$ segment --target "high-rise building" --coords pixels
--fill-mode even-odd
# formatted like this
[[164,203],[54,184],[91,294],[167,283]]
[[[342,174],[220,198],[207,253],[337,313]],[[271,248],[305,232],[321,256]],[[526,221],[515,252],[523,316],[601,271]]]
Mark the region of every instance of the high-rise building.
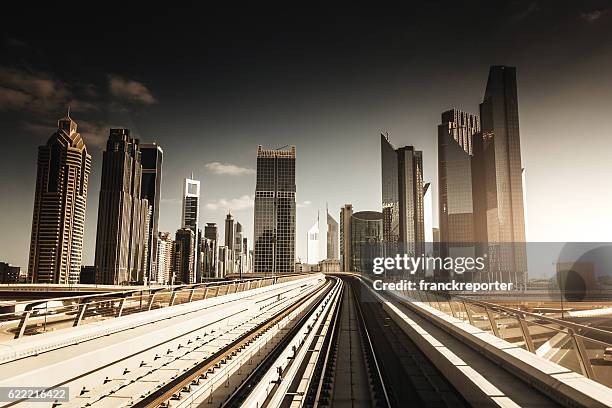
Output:
[[199,244],[198,234],[199,218],[200,192],[200,180],[193,180],[193,173],[190,178],[185,178],[183,188],[182,221],[181,227],[191,229],[194,234],[194,240],[195,244],[192,248],[193,251],[194,273],[198,272],[199,258],[198,260],[199,251],[197,247]]
[[352,204],[346,204],[341,208],[340,217],[340,246],[341,268],[342,271],[347,272],[351,271],[351,230],[350,232],[351,219],[353,212]]
[[251,272],[250,266],[249,263],[249,258],[248,241],[247,237],[243,237],[243,241],[242,246],[243,247],[242,252],[242,256],[243,272]]
[[199,222],[199,210],[200,188],[200,180],[194,180],[192,174],[192,178],[185,178],[184,181],[182,215],[182,228],[190,228],[196,235]]
[[73,121],[69,114],[58,121],[58,128],[44,145],[38,148],[37,178],[34,202],[28,272],[28,281],[36,283],[78,283],[81,267],[88,183],[91,166],[91,157],[77,129],[77,123]]
[[527,277],[527,266],[525,242],[525,230],[520,139],[517,94],[516,68],[505,66],[491,66],[483,101],[480,105],[481,133],[474,136],[472,164],[474,207],[475,240],[486,245],[485,250],[488,256],[488,278],[493,281],[513,282],[517,285],[525,285]]
[[350,221],[351,271],[366,273],[372,273],[374,258],[382,256],[383,224],[383,213],[372,211],[361,211],[352,214]]
[[144,143],[140,145],[142,170],[141,195],[142,199],[147,199],[149,207],[149,220],[147,230],[147,263],[148,267],[146,273],[149,281],[160,281],[156,275],[157,269],[157,249],[159,213],[161,191],[163,150],[157,143]]
[[315,222],[312,226],[307,233],[307,264],[314,265],[318,264],[320,260],[319,247],[320,247],[319,234],[320,236],[319,221],[319,214],[317,214],[317,218]]
[[227,252],[228,261],[225,265],[225,274],[234,273],[235,247],[234,236],[235,232],[234,219],[230,212],[226,215],[225,224],[225,233],[224,246],[228,248],[228,254]]
[[296,150],[294,146],[287,150],[281,149],[264,149],[259,145],[257,152],[257,169],[254,216],[254,271],[266,273],[292,273],[295,269],[295,252],[296,208],[295,196],[296,192],[295,175]]
[[182,228],[177,230],[175,235],[173,269],[174,273],[175,283],[181,283],[186,284],[195,283],[196,279],[196,260],[195,256],[196,252],[196,237],[193,231],[189,228]]
[[21,269],[19,266],[15,266],[5,262],[0,262],[0,283],[4,284],[19,283],[21,278]]
[[173,272],[173,266],[172,261],[174,240],[173,240],[170,232],[159,232],[157,241],[157,269],[156,274],[157,278],[157,282],[164,284],[168,284],[173,282],[172,276]]
[[338,245],[339,233],[339,225],[338,223],[329,212],[327,206],[326,208],[327,233],[326,258],[329,260],[339,260],[339,249]]
[[230,255],[231,249],[224,245],[218,247],[218,266],[219,276],[217,277],[223,278],[229,273],[228,268],[229,263],[230,265]]
[[[424,239],[423,171],[422,152],[416,150],[411,146],[407,146],[396,149],[390,143],[387,136],[381,134],[382,191],[382,199],[384,234],[384,242],[392,246],[400,244],[404,252],[413,256],[422,254]],[[395,249],[400,250],[400,246]]]
[[478,116],[453,109],[441,114],[441,123],[438,127],[438,182],[440,242],[441,257],[474,257],[474,225],[472,179],[472,167],[473,137],[480,132],[480,122]]
[[234,228],[234,244],[233,249],[234,247],[235,272],[240,273],[244,272],[244,268],[242,256],[243,254],[243,228],[241,222],[236,222]]
[[218,248],[219,244],[218,237],[218,229],[216,223],[207,223],[204,229],[204,237],[212,241],[213,247],[212,262],[213,274],[214,275],[210,277],[219,277],[218,266]]
[[147,267],[147,254],[146,250],[149,207],[148,201],[141,197],[141,183],[142,165],[138,139],[132,138],[128,129],[111,129],[103,159],[101,185],[99,201],[95,259],[95,265],[98,269],[98,279],[105,284],[126,284],[136,282],[144,283]]

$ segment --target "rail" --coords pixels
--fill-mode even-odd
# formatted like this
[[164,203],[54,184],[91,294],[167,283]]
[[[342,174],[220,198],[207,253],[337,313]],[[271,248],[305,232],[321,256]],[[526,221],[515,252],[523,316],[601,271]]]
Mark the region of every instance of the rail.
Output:
[[453,316],[537,355],[612,388],[612,365],[606,357],[606,350],[612,350],[612,332],[605,330],[538,314],[495,304],[458,295],[442,292],[414,291],[402,291],[401,293],[412,300],[419,301],[447,314]]
[[39,334],[67,327],[75,327],[80,325],[142,312],[215,297],[284,282],[300,278],[301,274],[260,278],[256,278],[165,287],[155,287],[114,292],[28,301],[16,302],[12,305],[23,307],[23,310],[0,314],[0,332],[14,334],[13,338],[17,339],[26,336]]

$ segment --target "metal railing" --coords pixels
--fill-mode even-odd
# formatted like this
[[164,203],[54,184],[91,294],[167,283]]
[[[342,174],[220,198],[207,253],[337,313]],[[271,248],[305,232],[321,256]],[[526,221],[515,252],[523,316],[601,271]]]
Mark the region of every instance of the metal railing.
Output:
[[128,315],[192,302],[258,288],[297,279],[299,275],[280,276],[206,283],[165,287],[155,287],[117,292],[109,292],[97,294],[18,302],[11,304],[17,309],[22,309],[0,315],[0,341],[20,338],[26,336],[35,335],[68,327],[73,327]]
[[408,291],[402,293],[413,301],[419,301],[492,334],[526,350],[612,388],[612,355],[606,354],[612,352],[612,332],[605,330],[572,322],[512,308],[442,292]]

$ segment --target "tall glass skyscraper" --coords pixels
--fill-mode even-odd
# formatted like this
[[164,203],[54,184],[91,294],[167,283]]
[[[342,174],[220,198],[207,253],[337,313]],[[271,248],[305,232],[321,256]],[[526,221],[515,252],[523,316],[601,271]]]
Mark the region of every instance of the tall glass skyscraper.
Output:
[[264,149],[259,145],[257,152],[257,169],[254,216],[254,272],[267,273],[292,273],[295,269],[295,251],[296,207],[295,196],[296,192],[295,177],[295,170],[296,150],[294,146],[287,150],[279,149]]
[[[440,240],[439,249],[441,257],[475,257],[474,236],[474,225],[471,158],[474,134],[480,133],[480,122],[478,116],[455,109],[441,113],[441,123],[438,127],[438,185]],[[469,281],[472,277],[463,276]]]
[[199,246],[198,237],[199,214],[200,194],[200,180],[193,180],[193,173],[190,178],[185,178],[184,181],[183,195],[182,212],[182,228],[188,228],[193,232],[195,244],[189,248],[194,251],[193,257],[194,269],[194,273],[197,272],[197,267],[199,264],[198,250],[197,246]]
[[347,272],[351,271],[351,234],[350,225],[353,212],[352,204],[345,204],[340,211],[340,249],[341,271]]
[[362,211],[351,214],[350,221],[351,271],[367,273],[372,273],[373,267],[373,258],[382,256],[383,224],[383,217],[382,213],[373,211]]
[[58,129],[49,139],[45,145],[39,147],[36,189],[35,193],[29,258],[28,281],[35,283],[78,283],[81,269],[86,206],[89,176],[91,167],[91,157],[77,129],[77,124],[68,115],[58,121]]
[[147,199],[149,206],[149,221],[147,231],[147,262],[148,266],[146,274],[149,280],[154,281],[158,281],[157,272],[157,250],[159,213],[161,189],[163,152],[162,148],[155,143],[140,144],[142,168],[141,197]]
[[327,233],[327,237],[326,254],[328,260],[339,260],[339,225],[338,223],[329,212],[326,207]]
[[149,208],[148,200],[141,197],[141,176],[142,172],[141,157],[138,139],[131,138],[129,129],[111,129],[103,159],[101,185],[99,202],[95,260],[95,264],[98,269],[98,278],[101,283],[118,285],[138,282],[143,283],[147,267],[147,254],[146,249]]
[[473,243],[474,236],[472,184],[471,160],[473,135],[480,132],[480,124],[478,116],[454,109],[442,113],[441,123],[438,127],[438,175],[440,231],[442,243]]
[[491,66],[484,97],[480,107],[482,133],[474,137],[473,178],[475,226],[475,239],[480,243],[486,243],[489,263],[488,278],[522,285],[526,283],[527,275],[522,174],[516,75],[516,68],[505,66]]
[[407,146],[396,149],[392,146],[387,137],[381,134],[382,193],[383,234],[384,242],[391,245],[400,244],[404,252],[410,255],[421,255],[424,249],[424,214],[423,191],[423,171],[422,152],[416,150],[411,146]]

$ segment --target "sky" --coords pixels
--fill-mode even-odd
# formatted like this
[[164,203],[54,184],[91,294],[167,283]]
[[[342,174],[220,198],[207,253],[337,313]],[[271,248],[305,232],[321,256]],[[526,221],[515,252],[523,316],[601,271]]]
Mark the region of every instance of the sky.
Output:
[[429,2],[397,8],[389,5],[285,9],[248,6],[215,9],[203,4],[163,10],[149,5],[111,5],[87,11],[80,3],[30,10],[7,10],[0,37],[0,118],[3,153],[0,163],[0,259],[27,268],[38,146],[46,142],[69,105],[92,157],[83,263],[93,264],[101,171],[102,153],[110,127],[127,127],[143,142],[157,141],[165,149],[159,230],[174,232],[180,225],[182,179],[192,174],[202,182],[201,223],[217,222],[223,235],[223,220],[228,209],[244,225],[247,238],[252,241],[256,156],[257,145],[273,148],[295,144],[297,151],[297,256],[306,258],[306,232],[327,204],[336,220],[341,206],[351,202],[356,210],[381,210],[379,133],[387,131],[394,146],[412,145],[423,151],[425,180],[433,182],[433,203],[437,203],[436,136],[441,112],[453,107],[478,114],[490,65],[504,64],[517,67],[522,158],[526,176],[527,237],[529,241],[612,241],[612,43],[612,4],[608,1]]

